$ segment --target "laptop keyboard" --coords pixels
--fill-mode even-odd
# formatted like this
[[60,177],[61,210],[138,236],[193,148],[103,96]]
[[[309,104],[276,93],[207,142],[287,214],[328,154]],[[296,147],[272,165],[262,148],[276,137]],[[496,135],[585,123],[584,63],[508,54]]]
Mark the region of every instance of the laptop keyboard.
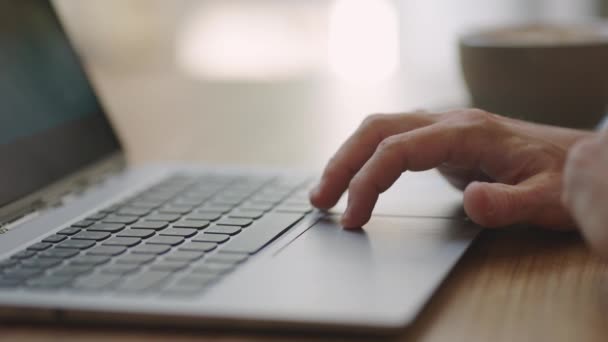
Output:
[[83,291],[101,291],[143,293],[156,292],[163,294],[184,296],[197,295],[248,260],[250,256],[258,252],[313,210],[307,199],[307,181],[265,178],[238,177],[215,175],[175,175],[119,203],[114,204],[35,243],[0,262],[0,288],[18,288],[52,290],[73,289]]

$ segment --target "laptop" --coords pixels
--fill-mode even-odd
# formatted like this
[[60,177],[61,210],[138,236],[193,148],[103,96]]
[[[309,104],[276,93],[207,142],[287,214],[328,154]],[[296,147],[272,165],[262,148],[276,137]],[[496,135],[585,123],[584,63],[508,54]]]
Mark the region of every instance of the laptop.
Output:
[[462,214],[461,195],[433,172],[407,174],[382,197],[370,222],[360,230],[345,230],[336,222],[344,204],[329,212],[315,211],[308,202],[308,191],[315,180],[314,173],[249,167],[232,167],[187,163],[163,163],[133,167],[125,164],[120,144],[50,3],[42,0],[17,0],[0,2],[0,232],[0,315],[4,321],[13,320],[208,327],[236,329],[259,329],[383,334],[397,332],[412,322],[475,237],[479,229]]

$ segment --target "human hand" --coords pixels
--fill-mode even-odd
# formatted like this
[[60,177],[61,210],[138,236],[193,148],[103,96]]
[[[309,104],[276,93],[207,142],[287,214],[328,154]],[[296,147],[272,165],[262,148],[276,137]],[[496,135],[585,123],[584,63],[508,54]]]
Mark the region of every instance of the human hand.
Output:
[[564,175],[564,185],[563,202],[569,208],[581,231],[593,249],[600,255],[608,258],[608,131],[604,131],[581,141],[572,147],[567,159]]
[[467,214],[474,222],[487,227],[496,227],[519,223],[529,223],[552,228],[573,228],[573,221],[560,200],[562,189],[562,173],[568,149],[578,140],[592,133],[530,123],[503,117],[473,108],[443,113],[416,112],[411,114],[375,115],[368,117],[328,163],[319,184],[311,193],[311,203],[322,210],[334,206],[344,192],[348,189],[348,204],[342,219],[343,226],[347,228],[360,227],[368,221],[379,195],[386,190],[406,171],[420,171],[438,167],[451,183],[464,189],[464,207]]

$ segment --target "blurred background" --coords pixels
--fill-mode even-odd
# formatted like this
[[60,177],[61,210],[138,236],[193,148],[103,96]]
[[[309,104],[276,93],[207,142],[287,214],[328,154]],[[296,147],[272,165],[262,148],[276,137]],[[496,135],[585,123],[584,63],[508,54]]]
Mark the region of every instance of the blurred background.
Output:
[[318,169],[365,116],[370,113],[406,111],[421,108],[439,109],[466,106],[468,99],[460,73],[457,50],[457,36],[474,28],[513,23],[596,20],[608,11],[607,0],[308,0],[111,0],[97,1],[55,0],[59,12],[82,57],[126,148],[129,159],[136,163],[155,160],[197,160],[237,164],[264,164]]

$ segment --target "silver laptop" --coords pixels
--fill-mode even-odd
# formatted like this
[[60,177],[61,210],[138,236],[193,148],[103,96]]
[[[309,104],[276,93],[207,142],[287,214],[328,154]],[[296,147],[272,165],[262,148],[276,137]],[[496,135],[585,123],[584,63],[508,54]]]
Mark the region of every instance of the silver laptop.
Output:
[[307,193],[315,177],[291,170],[232,168],[198,164],[159,164],[133,168],[125,166],[120,145],[49,2],[40,0],[16,0],[0,2],[0,231],[0,314],[3,320],[41,320],[97,323],[211,326],[216,327],[390,333],[409,325],[479,231],[462,215],[461,194],[451,188],[434,173],[407,174],[382,198],[371,221],[361,230],[345,231],[336,223],[343,204],[331,212],[318,212],[308,204]]

